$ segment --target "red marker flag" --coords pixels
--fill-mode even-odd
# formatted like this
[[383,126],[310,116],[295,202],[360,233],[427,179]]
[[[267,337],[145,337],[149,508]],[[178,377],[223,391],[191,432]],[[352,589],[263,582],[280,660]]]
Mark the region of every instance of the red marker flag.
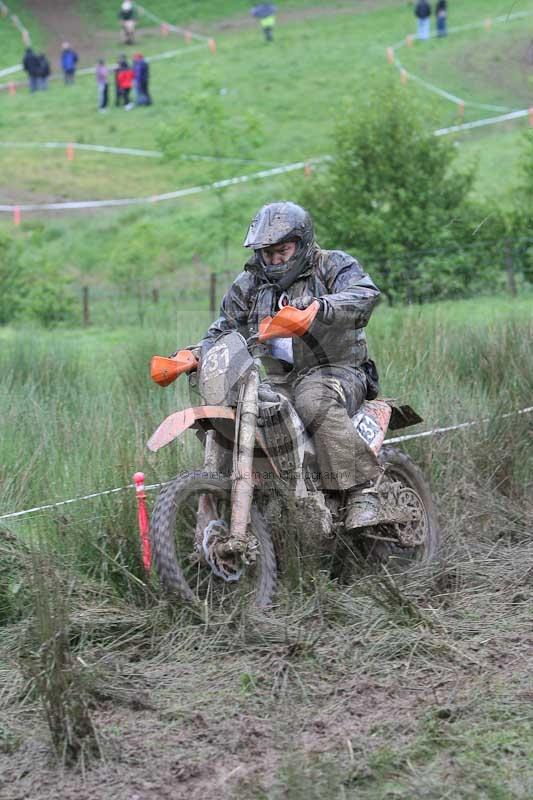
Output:
[[143,564],[146,571],[149,571],[151,567],[151,549],[149,535],[149,520],[146,505],[146,495],[144,489],[144,472],[136,472],[133,477],[136,487],[136,491],[139,531],[141,543],[141,548]]

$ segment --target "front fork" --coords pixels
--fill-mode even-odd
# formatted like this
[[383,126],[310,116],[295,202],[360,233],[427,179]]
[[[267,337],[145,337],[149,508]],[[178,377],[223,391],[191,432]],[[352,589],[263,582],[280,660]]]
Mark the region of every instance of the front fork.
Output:
[[260,364],[256,358],[245,385],[243,395],[238,412],[238,425],[236,433],[236,456],[234,464],[232,492],[230,536],[230,548],[241,552],[245,552],[247,540],[247,531],[253,496],[253,458],[259,408],[258,399],[258,390],[260,382]]

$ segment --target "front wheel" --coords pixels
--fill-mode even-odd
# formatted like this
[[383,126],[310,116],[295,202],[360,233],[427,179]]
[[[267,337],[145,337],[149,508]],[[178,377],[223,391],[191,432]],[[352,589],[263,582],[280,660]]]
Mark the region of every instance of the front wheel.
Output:
[[262,608],[270,605],[276,588],[277,571],[274,550],[268,526],[256,507],[252,506],[248,532],[251,544],[252,558],[247,559],[248,563],[236,563],[233,569],[217,569],[216,563],[209,556],[217,544],[217,537],[222,541],[229,528],[231,505],[231,483],[228,479],[201,469],[182,474],[166,486],[158,496],[152,517],[150,532],[154,563],[163,587],[188,602],[205,605],[217,610],[228,610],[238,604],[249,605]]
[[408,513],[409,521],[378,525],[361,531],[361,545],[365,556],[371,560],[405,566],[413,562],[424,563],[436,559],[440,548],[441,535],[429,487],[420,469],[409,456],[393,447],[385,445],[380,452],[379,459],[385,471],[380,493],[394,497]]

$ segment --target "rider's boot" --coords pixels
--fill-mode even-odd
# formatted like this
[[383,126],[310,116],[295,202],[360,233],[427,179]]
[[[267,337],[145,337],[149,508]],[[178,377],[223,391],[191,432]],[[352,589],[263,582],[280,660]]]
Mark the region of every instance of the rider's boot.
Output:
[[347,492],[346,505],[345,528],[352,529],[376,525],[379,521],[380,502],[378,493],[375,487],[375,483],[371,481],[354,487]]

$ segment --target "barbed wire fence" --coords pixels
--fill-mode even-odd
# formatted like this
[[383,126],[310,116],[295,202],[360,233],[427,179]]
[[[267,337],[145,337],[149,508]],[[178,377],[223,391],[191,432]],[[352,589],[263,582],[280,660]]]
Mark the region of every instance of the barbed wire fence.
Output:
[[[513,298],[533,284],[533,238],[521,237],[504,239],[451,248],[435,248],[404,253],[388,258],[376,258],[365,260],[363,267],[375,278],[389,303],[421,303],[444,299],[465,299],[481,292],[503,291]],[[161,319],[174,313],[177,308],[187,308],[190,312],[203,311],[213,316],[217,314],[222,296],[240,271],[240,267],[215,271],[204,264],[196,263],[194,269],[176,269],[175,273],[151,277],[132,277],[120,282],[78,281],[70,285],[79,320],[83,326],[106,324],[143,324],[153,316]],[[470,280],[470,288],[453,281],[454,263],[464,282]],[[435,281],[441,264],[443,268],[443,284],[447,282],[454,284],[444,288]],[[424,267],[431,262],[434,277],[425,276]],[[496,287],[488,278],[488,274],[499,277]]]

